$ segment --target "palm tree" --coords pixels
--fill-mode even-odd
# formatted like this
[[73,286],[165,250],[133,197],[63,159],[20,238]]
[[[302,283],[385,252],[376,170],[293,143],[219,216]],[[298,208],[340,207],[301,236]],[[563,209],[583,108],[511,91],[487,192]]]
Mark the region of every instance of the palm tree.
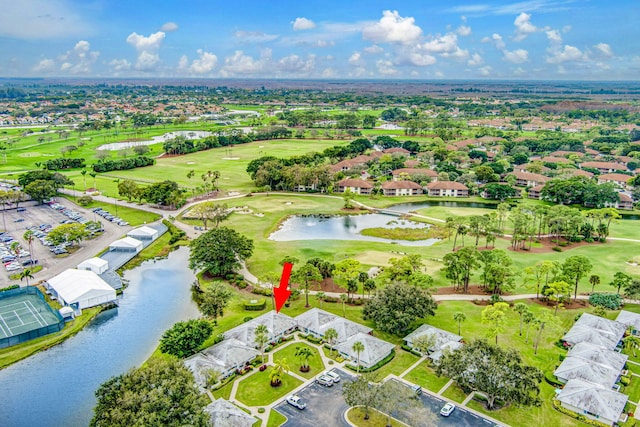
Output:
[[593,293],[596,285],[600,284],[601,280],[599,275],[594,275],[596,274],[589,276],[589,282],[592,286],[591,294],[592,293]]
[[88,174],[93,178],[93,182],[94,184],[93,188],[96,189],[96,179],[97,173],[93,171]]
[[458,324],[458,335],[461,335],[461,323],[465,321],[466,320],[466,316],[465,313],[461,312],[456,312],[453,314],[453,318]]
[[365,346],[364,345],[361,341],[358,341],[353,344],[352,351],[356,352],[357,358],[357,373],[359,373],[360,367],[360,354],[365,350]]
[[255,343],[259,346],[261,352],[261,356],[262,364],[264,364],[264,347],[268,340],[269,339],[268,334],[268,330],[265,324],[261,324],[256,327],[255,331],[254,338]]
[[325,292],[321,291],[318,291],[316,294],[316,298],[319,302],[320,308],[322,308],[322,304],[326,296]]
[[302,347],[296,346],[295,357],[298,357],[300,364],[300,372],[307,372],[310,370],[308,362],[309,358],[313,356],[314,352],[308,347],[304,346]]
[[640,346],[640,337],[636,335],[629,335],[623,339],[624,346],[632,349],[634,358],[635,357],[637,357],[636,351]]
[[523,320],[523,314],[529,310],[528,306],[524,303],[519,302],[521,303],[516,303],[513,308],[515,312],[519,314],[520,318],[520,329],[519,336],[522,336]]
[[33,262],[33,249],[32,245],[33,241],[35,238],[35,236],[32,230],[28,230],[24,233],[23,237],[28,243],[29,247],[30,259],[30,263],[32,266]]
[[348,296],[345,294],[340,294],[340,300],[342,303],[343,313],[343,317],[347,318],[346,317],[346,306],[345,306],[347,299],[348,301]]
[[367,291],[369,298],[370,296],[372,291],[376,289],[376,284],[374,280],[372,279],[368,279],[364,282],[363,287],[363,291]]
[[523,314],[522,319],[523,321],[526,326],[525,343],[528,343],[528,338],[529,334],[530,326],[535,320],[535,316],[531,311],[527,311]]
[[20,281],[23,281],[21,280],[26,279],[27,288],[29,285],[29,279],[33,279],[34,277],[32,273],[34,272],[29,268],[25,268],[19,275]]
[[84,190],[86,193],[86,177],[87,171],[88,170],[84,169],[80,172],[83,178],[84,186]]
[[278,387],[281,383],[281,379],[282,375],[290,370],[290,369],[285,357],[284,359],[275,360],[273,368],[269,375],[270,381],[270,385],[273,387]]
[[334,328],[330,328],[325,331],[324,338],[329,344],[330,346],[330,358],[332,354],[334,347],[335,340],[338,338],[338,333],[336,329]]

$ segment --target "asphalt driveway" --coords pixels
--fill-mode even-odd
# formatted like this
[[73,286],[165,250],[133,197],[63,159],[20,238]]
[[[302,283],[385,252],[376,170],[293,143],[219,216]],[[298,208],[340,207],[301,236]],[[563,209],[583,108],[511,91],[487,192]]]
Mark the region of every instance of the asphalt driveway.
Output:
[[350,426],[343,419],[343,414],[349,408],[342,396],[342,383],[350,378],[354,378],[353,375],[338,369],[332,370],[341,376],[341,381],[330,388],[314,383],[307,386],[296,394],[304,399],[307,404],[306,409],[300,410],[284,402],[276,406],[275,410],[286,416],[288,421],[283,425],[289,427],[321,427],[319,426],[335,427]]

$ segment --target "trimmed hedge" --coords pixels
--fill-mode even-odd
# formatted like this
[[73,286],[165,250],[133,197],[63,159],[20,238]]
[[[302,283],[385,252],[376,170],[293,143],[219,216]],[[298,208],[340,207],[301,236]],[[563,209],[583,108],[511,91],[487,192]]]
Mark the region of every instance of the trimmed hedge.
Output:
[[301,333],[299,333],[298,336],[310,342],[315,344],[319,344],[323,342],[322,338],[318,338],[310,334],[309,335],[305,335]]
[[85,168],[85,158],[57,158],[55,159],[46,160],[45,167],[48,170],[58,170],[78,168]]
[[260,311],[265,309],[266,305],[266,300],[262,299],[256,302],[245,302],[243,303],[244,307],[245,310],[250,311]]
[[422,358],[423,354],[416,350],[412,348],[405,344],[402,344],[401,347],[402,349],[415,355]]
[[92,166],[93,171],[98,173],[103,172],[107,172],[115,170],[127,170],[136,168],[143,167],[155,164],[155,160],[152,158],[144,156],[139,156],[130,158],[118,160],[104,160],[94,164]]
[[0,292],[2,292],[18,288],[21,287],[17,284],[16,284],[3,288],[0,289]]
[[555,387],[564,387],[564,383],[560,382],[554,374],[550,372],[545,372],[545,376],[544,377],[546,382],[552,386]]
[[[379,362],[369,368],[361,368],[360,367],[359,372],[362,373],[372,372],[380,368],[390,362],[395,356],[395,349],[392,349],[390,354]],[[345,366],[355,372],[357,372],[358,370],[357,366],[352,365],[350,364],[346,364]]]

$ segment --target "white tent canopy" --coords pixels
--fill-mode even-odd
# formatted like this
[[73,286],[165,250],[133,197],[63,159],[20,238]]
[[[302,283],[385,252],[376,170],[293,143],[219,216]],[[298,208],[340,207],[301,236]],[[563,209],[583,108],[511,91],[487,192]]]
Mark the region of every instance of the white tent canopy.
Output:
[[140,241],[131,237],[126,237],[119,240],[112,242],[109,246],[110,250],[116,250],[132,252],[135,251],[136,253],[141,251],[143,248],[143,243]]
[[77,304],[78,308],[83,309],[115,301],[116,299],[116,291],[92,271],[71,269],[68,269],[58,275],[48,280],[48,287],[54,292],[56,297],[65,305],[70,305]]
[[159,231],[151,227],[147,226],[142,226],[127,233],[127,236],[138,239],[151,240],[157,238],[159,234]]
[[77,268],[80,270],[87,270],[92,271],[97,274],[101,274],[108,270],[108,261],[101,258],[94,257],[86,260],[79,264]]

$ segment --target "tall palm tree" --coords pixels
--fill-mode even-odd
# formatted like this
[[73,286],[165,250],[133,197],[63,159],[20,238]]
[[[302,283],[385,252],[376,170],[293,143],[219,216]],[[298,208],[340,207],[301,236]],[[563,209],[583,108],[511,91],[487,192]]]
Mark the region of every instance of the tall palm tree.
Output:
[[23,237],[27,242],[29,246],[30,261],[30,265],[33,265],[33,248],[32,244],[34,239],[35,239],[35,236],[32,230],[28,230],[24,233]]
[[261,356],[262,364],[264,364],[264,347],[268,340],[268,329],[265,324],[261,324],[256,327],[255,331],[254,338],[255,343],[259,346],[261,352]]
[[465,313],[461,312],[456,312],[453,314],[453,318],[458,324],[458,335],[461,335],[461,323],[466,320],[466,316]]
[[27,288],[29,285],[29,279],[33,279],[34,277],[32,273],[34,272],[29,268],[26,268],[21,272],[19,276],[21,282],[24,279],[26,279]]
[[85,193],[86,191],[86,177],[87,171],[88,170],[84,169],[80,172],[83,178],[84,188]]
[[345,294],[340,294],[340,300],[342,303],[343,313],[343,317],[347,318],[346,317],[346,307],[345,305],[348,299],[348,296]]
[[271,386],[276,387],[281,384],[281,379],[282,375],[290,370],[290,369],[285,357],[284,359],[275,360],[273,368],[269,375],[270,381]]
[[594,275],[596,274],[589,276],[589,282],[592,286],[591,294],[592,292],[593,294],[595,286],[601,283],[601,280],[599,275]]
[[365,346],[364,345],[361,341],[358,341],[353,344],[352,351],[356,352],[357,358],[357,373],[359,373],[360,367],[360,354],[365,350]]
[[335,341],[338,337],[338,333],[336,329],[334,328],[330,328],[325,331],[324,338],[329,343],[330,347],[330,356],[331,356],[334,349],[334,345]]
[[298,357],[300,364],[300,371],[305,372],[309,372],[309,366],[308,359],[314,355],[314,352],[310,348],[305,346],[302,347],[296,346],[295,357]]
[[322,308],[322,304],[326,296],[326,293],[322,291],[318,291],[316,294],[316,298],[319,302],[320,308]]
[[640,346],[640,337],[636,335],[627,335],[623,340],[624,346],[632,349],[633,355],[635,357],[637,357],[636,351]]

